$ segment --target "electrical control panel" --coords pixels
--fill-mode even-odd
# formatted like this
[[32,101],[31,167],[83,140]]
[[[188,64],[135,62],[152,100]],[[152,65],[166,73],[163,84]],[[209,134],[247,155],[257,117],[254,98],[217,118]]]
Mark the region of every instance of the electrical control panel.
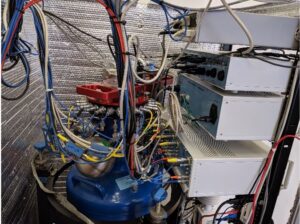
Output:
[[202,128],[192,123],[188,123],[183,126],[183,131],[178,135],[181,142],[185,149],[189,154],[191,158],[190,167],[190,176],[188,186],[188,197],[194,197],[223,196],[227,195],[246,194],[248,193],[262,167],[267,156],[268,146],[262,142],[250,141],[216,141]]
[[228,91],[224,91],[204,82],[199,78],[193,75],[183,74],[179,75],[180,95],[180,102],[182,107],[186,110],[193,121],[201,126],[213,137],[218,140],[272,140],[274,137],[284,98],[283,96],[271,93],[263,93],[241,92],[235,93]]
[[[189,73],[193,74],[210,83],[224,90],[239,91],[269,92],[286,92],[290,78],[291,70],[290,68],[276,66],[259,60],[254,58],[250,58],[235,56],[223,55],[205,52],[194,51],[192,50],[187,50],[186,53],[192,61],[198,59],[198,64],[194,67],[192,67],[190,62],[187,61],[185,65],[180,65],[185,68],[190,65],[188,69],[184,69]],[[292,66],[292,61],[280,61],[281,65]],[[271,62],[278,62],[276,59],[267,59]]]

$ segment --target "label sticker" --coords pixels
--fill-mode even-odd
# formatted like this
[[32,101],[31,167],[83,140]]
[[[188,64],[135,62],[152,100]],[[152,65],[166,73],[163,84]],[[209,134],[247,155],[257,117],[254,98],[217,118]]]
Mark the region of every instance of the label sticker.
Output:
[[132,186],[137,184],[138,183],[129,176],[131,175],[127,175],[127,176],[122,177],[115,180],[118,186],[119,190],[124,190],[129,188],[132,187]]

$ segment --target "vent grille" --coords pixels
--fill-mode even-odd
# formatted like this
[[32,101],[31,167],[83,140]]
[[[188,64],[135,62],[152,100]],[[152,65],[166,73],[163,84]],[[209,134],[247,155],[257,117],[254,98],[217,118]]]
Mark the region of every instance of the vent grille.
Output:
[[186,140],[183,141],[183,144],[187,147],[191,147],[197,150],[201,151],[201,153],[208,157],[233,157],[235,156],[234,152],[231,151],[232,143],[230,142],[218,141],[214,139],[202,128],[195,124],[185,124],[183,128],[184,130],[184,134],[182,135],[186,136]]

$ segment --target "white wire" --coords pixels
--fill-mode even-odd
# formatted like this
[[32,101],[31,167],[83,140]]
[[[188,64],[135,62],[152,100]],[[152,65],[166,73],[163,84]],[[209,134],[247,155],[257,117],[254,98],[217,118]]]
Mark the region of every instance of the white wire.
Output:
[[242,21],[237,15],[231,8],[226,1],[227,0],[220,0],[229,13],[234,19],[245,33],[248,39],[249,43],[249,48],[242,52],[244,54],[250,53],[252,50],[254,46],[253,39],[251,34],[245,25]]
[[247,219],[245,223],[245,224],[249,224],[252,214],[252,210],[251,210]]
[[[36,4],[32,6],[36,9],[36,10],[39,15],[43,27],[45,44],[45,65],[44,69],[45,73],[45,80],[44,85],[45,83],[45,90],[47,94],[49,84],[48,83],[48,67],[49,49],[48,28],[46,17],[43,12],[39,5]],[[53,109],[54,114],[54,118],[57,123],[59,123],[64,132],[69,136],[71,140],[83,147],[88,148],[90,147],[91,142],[88,141],[77,136],[70,130],[64,125],[61,119],[60,114],[63,114],[61,110],[58,107],[52,99],[51,101],[51,105]]]
[[170,104],[170,111],[172,115],[174,120],[173,122],[175,126],[174,128],[176,132],[176,134],[178,133],[180,129],[183,130],[183,125],[184,127],[183,120],[181,111],[181,107],[177,96],[174,92],[170,92],[169,95],[170,96],[169,99],[171,101]]
[[[126,84],[128,76],[129,63],[129,59],[128,55],[125,55],[125,59],[124,64],[125,64],[123,77],[120,94],[120,121],[121,131],[123,139],[124,139],[125,135],[124,112],[124,99],[126,87]],[[129,10],[138,0],[134,0],[129,2],[125,5],[125,6],[122,12],[122,14],[120,20],[123,21],[125,20],[126,15]],[[124,27],[124,25],[121,25],[122,35],[124,39],[124,48],[125,52],[128,52],[128,48],[127,37]],[[134,98],[135,100],[135,96],[133,96]]]
[[[168,53],[170,46],[171,42],[170,41],[167,45],[165,52],[165,54],[162,60],[162,63],[156,75],[151,79],[147,80],[140,77],[137,73],[136,69],[132,69],[132,72],[136,79],[146,84],[150,84],[156,81],[161,75],[165,68],[167,60]],[[139,44],[139,42],[137,37],[134,38],[137,40],[137,44]],[[137,46],[137,50],[139,47],[140,46]],[[132,37],[131,39],[133,39]]]
[[3,12],[3,16],[2,14],[3,18],[2,16],[3,20],[3,25],[6,31],[8,30],[8,24],[7,20],[8,8],[10,1],[11,0],[7,0],[4,7]]
[[[170,67],[175,63],[183,56],[185,51],[189,46],[194,39],[194,38],[196,35],[196,33],[194,34],[190,37],[190,39],[182,50],[178,57],[174,59],[171,63],[169,63],[168,67]],[[205,15],[209,9],[212,2],[212,0],[209,0],[205,8],[201,14],[201,16],[199,20],[198,18],[197,25],[199,31],[200,29],[200,27]]]

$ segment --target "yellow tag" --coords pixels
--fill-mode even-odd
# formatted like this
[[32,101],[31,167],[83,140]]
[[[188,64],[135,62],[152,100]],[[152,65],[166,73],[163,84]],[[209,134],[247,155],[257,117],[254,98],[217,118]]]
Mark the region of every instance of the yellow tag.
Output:
[[64,164],[65,163],[66,163],[65,155],[62,153],[61,154],[61,158]]

